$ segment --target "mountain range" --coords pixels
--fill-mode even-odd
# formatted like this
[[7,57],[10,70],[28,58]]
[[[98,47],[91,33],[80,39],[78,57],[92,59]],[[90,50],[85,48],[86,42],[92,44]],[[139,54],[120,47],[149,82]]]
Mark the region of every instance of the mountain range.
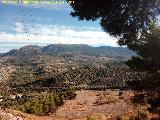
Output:
[[18,49],[13,49],[6,53],[1,54],[1,56],[27,56],[44,55],[61,56],[61,55],[66,54],[78,53],[82,55],[94,56],[101,57],[122,57],[129,58],[135,55],[135,53],[127,48],[123,47],[113,47],[107,46],[93,47],[88,45],[80,44],[50,44],[52,45],[43,46],[31,45],[22,47]]

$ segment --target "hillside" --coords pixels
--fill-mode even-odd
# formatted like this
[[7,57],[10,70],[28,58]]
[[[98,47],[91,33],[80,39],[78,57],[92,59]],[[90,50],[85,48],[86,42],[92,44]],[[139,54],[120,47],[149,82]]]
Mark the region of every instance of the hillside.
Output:
[[[1,78],[9,78],[6,76],[11,72],[6,72],[8,68],[17,69],[11,74],[9,83],[11,87],[20,86],[30,86],[34,85],[40,87],[58,87],[67,86],[71,84],[92,86],[106,85],[113,86],[113,82],[112,79],[114,79],[114,82],[120,86],[124,84],[123,81],[125,79],[132,79],[126,74],[125,65],[117,64],[109,64],[116,62],[122,62],[121,58],[127,59],[134,55],[134,53],[126,48],[118,47],[110,47],[106,46],[96,47],[92,47],[87,45],[77,44],[72,45],[66,44],[51,44],[53,45],[43,46],[45,47],[33,45],[25,46],[19,49],[14,49],[8,52],[3,54],[1,58],[2,60],[1,64],[5,65],[0,70],[3,70],[3,73],[6,73]],[[110,66],[105,66],[108,64]]]
[[2,56],[32,56],[39,55],[39,54],[59,56],[70,53],[79,53],[83,55],[94,56],[98,56],[98,57],[102,56],[109,57],[123,57],[127,58],[132,56],[136,54],[135,53],[129,50],[127,49],[129,48],[117,47],[111,47],[107,46],[95,47],[90,46],[81,44],[71,44],[73,45],[65,44],[52,44],[47,46],[41,47],[33,45],[23,47],[19,49],[14,49],[8,52],[3,54]]
[[[143,77],[145,73],[138,73],[131,70],[125,65],[123,61],[129,58],[135,54],[126,48],[116,47],[118,48],[104,46],[100,47],[93,47],[86,45],[63,45],[57,44],[55,45],[42,46],[38,46],[32,45],[23,47],[19,49],[14,49],[8,52],[3,54],[0,58],[0,84],[0,96],[1,94],[0,103],[0,108],[5,109],[10,109],[14,112],[15,109],[19,114],[14,113],[15,117],[22,116],[27,120],[29,115],[29,119],[40,120],[46,119],[47,120],[55,118],[57,120],[62,118],[67,120],[75,118],[81,118],[87,119],[91,116],[97,117],[101,116],[113,118],[117,118],[117,115],[125,115],[133,111],[132,107],[128,105],[128,96],[130,92],[126,94],[127,98],[118,95],[122,93],[119,89],[124,90],[122,89],[127,87],[126,82],[135,80]],[[108,89],[118,89],[118,91],[111,91],[111,93],[100,91],[103,90],[107,90]]]

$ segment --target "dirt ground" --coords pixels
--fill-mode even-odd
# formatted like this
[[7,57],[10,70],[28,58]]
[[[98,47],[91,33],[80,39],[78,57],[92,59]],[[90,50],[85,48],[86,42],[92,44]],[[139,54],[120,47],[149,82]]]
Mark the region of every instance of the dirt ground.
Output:
[[[130,106],[128,102],[129,98],[132,94],[126,91],[126,92],[124,91],[121,96],[120,98],[119,95],[119,91],[92,91],[86,90],[84,91],[77,91],[77,98],[76,96],[75,100],[71,100],[65,101],[64,105],[58,109],[55,115],[50,115],[53,117],[58,117],[67,119],[71,119],[84,118],[88,116],[104,116],[109,118],[124,114],[132,113],[133,111],[132,107]],[[106,99],[108,97],[110,98],[108,102]],[[105,95],[105,96],[103,95],[104,93]]]
[[133,93],[128,91],[123,91],[121,92],[118,90],[111,91],[113,90],[101,91],[83,90],[81,91],[77,91],[76,93],[77,95],[75,99],[73,100],[67,100],[65,101],[63,106],[59,107],[56,113],[52,114],[49,116],[39,117],[31,115],[28,115],[24,114],[25,120],[86,120],[87,118],[87,116],[95,116],[93,117],[97,119],[95,120],[108,120],[109,118],[112,120],[117,120],[113,118],[117,117],[119,115],[124,115],[128,116],[133,113],[135,112],[133,107],[129,104],[129,100]]

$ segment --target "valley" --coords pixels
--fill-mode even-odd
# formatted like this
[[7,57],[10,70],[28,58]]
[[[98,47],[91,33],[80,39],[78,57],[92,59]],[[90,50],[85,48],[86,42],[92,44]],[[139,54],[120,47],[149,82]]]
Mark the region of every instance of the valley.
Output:
[[[113,53],[109,53],[112,51],[102,52],[99,55],[98,50],[102,47],[96,48],[84,45],[49,45],[44,47],[36,46],[26,46],[16,50],[12,50],[7,53],[2,54],[0,58],[1,72],[0,80],[1,78],[1,87],[0,94],[1,96],[0,101],[0,105],[2,109],[8,109],[13,114],[21,117],[21,119],[30,120],[34,119],[35,120],[45,119],[48,120],[52,119],[54,120],[87,119],[91,119],[93,116],[97,119],[115,119],[115,120],[122,116],[126,117],[126,114],[130,114],[132,116],[133,111],[137,110],[137,107],[133,107],[130,103],[131,103],[131,99],[134,93],[127,89],[127,82],[145,77],[145,72],[135,72],[129,69],[125,64],[125,60],[129,59],[134,54],[124,48],[113,48]],[[95,48],[97,51],[93,52]],[[127,56],[123,56],[123,54]]]

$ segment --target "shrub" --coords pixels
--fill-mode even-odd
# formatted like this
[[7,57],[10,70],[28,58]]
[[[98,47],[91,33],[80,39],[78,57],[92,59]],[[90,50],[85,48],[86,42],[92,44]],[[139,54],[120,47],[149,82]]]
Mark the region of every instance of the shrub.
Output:
[[96,119],[91,116],[87,116],[87,120],[94,120]]
[[43,107],[43,111],[46,115],[49,111],[49,106],[46,104],[44,104]]
[[123,117],[125,116],[118,116],[117,120],[127,120]]
[[147,120],[148,119],[147,114],[148,113],[144,110],[140,110],[138,113],[139,114],[135,116],[131,116],[129,119],[130,120]]
[[36,93],[28,93],[24,95],[22,95],[24,96],[15,100],[10,100],[6,99],[3,104],[2,106],[6,107],[4,108],[9,108],[22,111],[23,112],[31,114],[40,115],[48,115],[50,113],[55,111],[57,107],[62,105],[64,101],[64,94],[67,97],[69,97],[73,95],[74,94],[74,90],[70,89],[64,93],[66,93],[67,94],[62,93],[62,92],[42,94]]
[[117,98],[112,96],[108,96],[107,98],[106,96],[107,103],[116,103],[117,102]]

